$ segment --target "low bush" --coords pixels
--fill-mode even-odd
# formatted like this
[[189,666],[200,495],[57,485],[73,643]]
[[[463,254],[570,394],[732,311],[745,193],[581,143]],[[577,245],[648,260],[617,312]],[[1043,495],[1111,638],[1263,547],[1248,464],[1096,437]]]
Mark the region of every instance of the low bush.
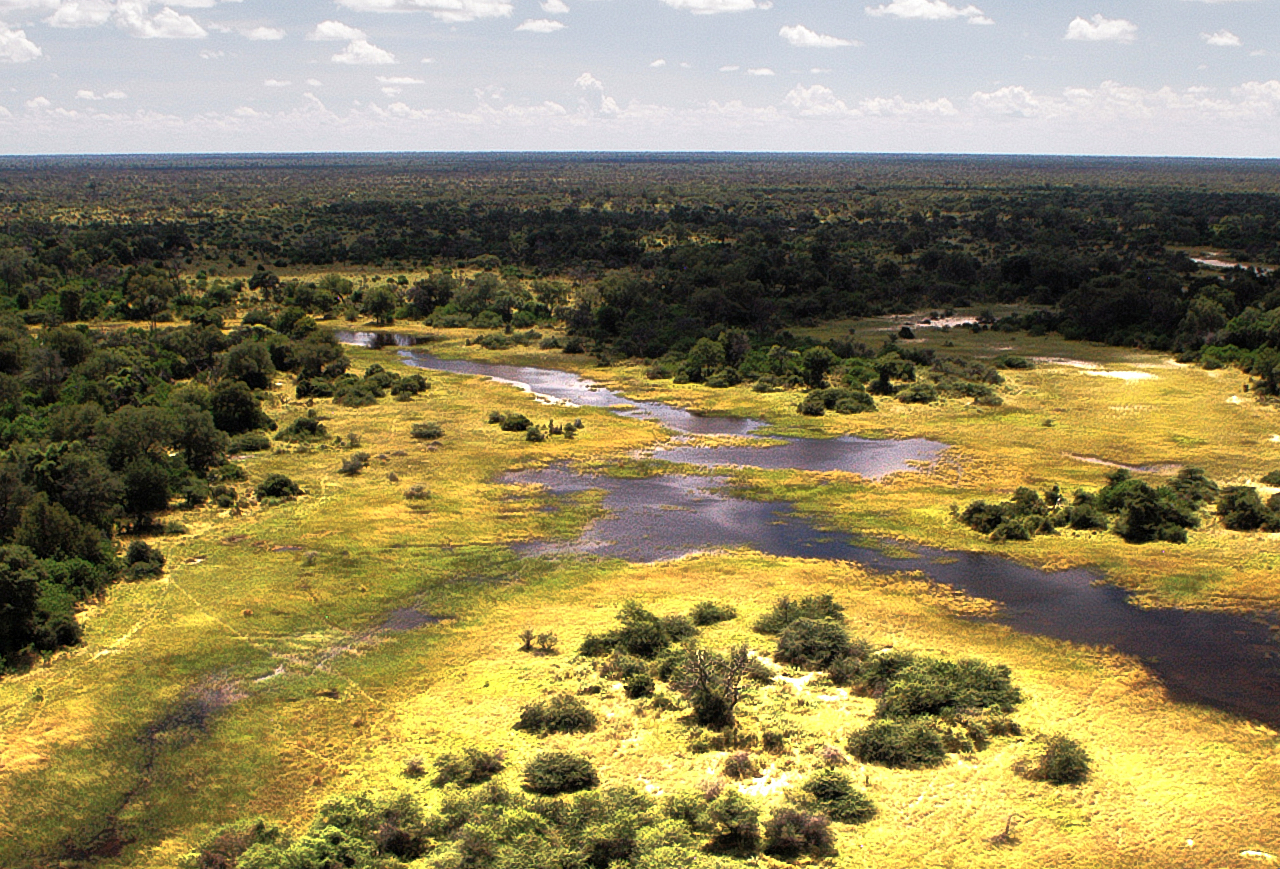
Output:
[[503,751],[484,751],[470,746],[459,753],[446,754],[436,759],[435,764],[437,772],[432,784],[439,787],[449,784],[455,784],[465,787],[486,782],[505,768]]
[[302,489],[287,476],[278,473],[269,475],[255,490],[255,494],[259,499],[274,498],[292,498],[305,493]]
[[921,657],[914,660],[899,672],[883,693],[877,708],[877,716],[884,718],[903,718],[948,715],[964,710],[994,709],[1005,712],[1011,711],[1021,699],[1020,691],[1011,683],[1009,667],[994,665],[975,659],[956,661]]
[[1091,770],[1091,760],[1087,752],[1075,739],[1062,735],[1055,735],[1049,739],[1043,752],[1034,764],[1023,766],[1019,771],[1027,778],[1037,781],[1044,781],[1054,785],[1077,784],[1087,780]]
[[812,670],[825,669],[838,659],[849,655],[852,647],[849,636],[842,624],[832,621],[801,618],[790,623],[779,635],[775,657],[779,661]]
[[353,476],[360,473],[366,466],[371,457],[369,453],[365,452],[359,452],[350,456],[343,461],[339,469],[338,473],[345,476]]
[[160,550],[139,539],[135,539],[130,544],[126,552],[125,560],[131,575],[136,578],[158,576],[163,570],[166,558]]
[[579,650],[580,654],[590,657],[598,657],[614,650],[645,659],[653,659],[673,644],[691,636],[697,632],[691,621],[683,616],[672,616],[660,617],[648,611],[634,601],[625,602],[616,618],[622,623],[621,627],[603,634],[589,634],[584,640]]
[[843,607],[834,601],[832,595],[809,595],[795,602],[786,596],[779,599],[771,610],[756,621],[752,628],[757,632],[767,634],[779,634],[789,624],[799,618],[824,619],[840,622],[844,622]]
[[528,705],[522,709],[520,717],[515,725],[515,729],[542,735],[557,733],[588,732],[595,729],[597,722],[596,715],[579,700],[571,695],[562,694],[554,696],[547,701]]
[[812,797],[831,819],[845,823],[862,823],[874,817],[877,811],[874,805],[864,792],[856,789],[848,775],[840,771],[828,768],[816,771],[801,785],[801,789]]
[[758,778],[760,772],[759,766],[748,752],[739,752],[726,756],[721,770],[728,778],[737,780]]
[[309,414],[294,420],[290,425],[281,430],[275,437],[276,441],[295,442],[305,442],[325,439],[329,436],[326,427],[314,416]]
[[889,720],[873,722],[866,727],[849,735],[848,752],[860,761],[894,768],[917,768],[935,766],[941,763],[947,754],[941,736],[930,722],[921,720],[903,722]]
[[524,787],[531,792],[544,795],[555,795],[576,792],[593,788],[599,784],[598,775],[588,759],[576,754],[565,752],[545,752],[538,755],[524,768]]
[[690,620],[694,626],[703,627],[730,620],[736,618],[737,612],[732,606],[724,605],[711,601],[702,601],[694,606],[690,613]]
[[789,806],[784,806],[775,810],[765,826],[763,851],[768,855],[788,860],[792,860],[803,855],[824,856],[834,851],[834,836],[830,828],[830,820],[826,815],[809,813]]
[[443,436],[443,429],[439,423],[431,422],[424,422],[422,423],[414,423],[411,427],[411,436],[416,439],[431,440],[437,440]]
[[235,435],[230,438],[227,449],[229,454],[235,454],[267,451],[271,449],[271,441],[264,433],[254,431]]
[[746,856],[756,853],[760,848],[761,840],[760,835],[759,810],[751,801],[735,788],[724,788],[720,794],[710,803],[707,814],[713,833],[711,843],[715,850]]

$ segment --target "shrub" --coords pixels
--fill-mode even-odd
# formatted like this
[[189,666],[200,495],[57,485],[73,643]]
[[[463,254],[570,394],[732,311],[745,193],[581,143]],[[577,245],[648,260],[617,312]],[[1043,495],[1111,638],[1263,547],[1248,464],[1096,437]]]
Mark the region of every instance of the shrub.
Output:
[[848,655],[851,647],[850,640],[842,624],[830,621],[801,618],[790,623],[779,635],[775,657],[778,661],[814,670],[824,669],[837,659]]
[[557,733],[588,732],[594,729],[597,722],[596,715],[579,700],[571,695],[562,694],[554,696],[545,702],[531,704],[523,708],[518,722],[514,725],[515,729],[542,735]]
[[860,675],[863,662],[860,658],[852,655],[844,655],[832,661],[827,668],[827,673],[833,684],[841,686],[856,684]]
[[131,575],[135,578],[158,576],[162,573],[166,558],[160,550],[139,539],[135,539],[130,544],[127,550],[125,559]]
[[847,774],[830,768],[816,771],[801,785],[801,789],[813,797],[831,819],[845,823],[861,823],[873,818],[877,811],[873,803],[863,792],[856,789]]
[[693,708],[696,720],[703,726],[724,727],[731,725],[734,719],[734,710],[743,695],[743,681],[750,660],[746,646],[738,646],[726,657],[696,647],[689,649],[679,671],[672,680],[672,687],[683,695]]
[[[526,431],[533,425],[532,421],[522,414],[516,413],[509,414],[501,414],[498,420],[496,421],[502,431],[509,432],[521,432]],[[490,422],[495,422],[491,417]]]
[[651,660],[664,651],[673,643],[692,635],[696,630],[690,621],[682,616],[659,617],[645,609],[634,601],[627,601],[622,607],[617,617],[623,626],[602,635],[588,634],[578,652],[584,656],[597,657],[616,649],[624,653]]
[[369,453],[365,452],[360,452],[352,455],[343,461],[338,473],[348,476],[353,476],[361,472],[366,466],[371,457]]
[[734,619],[738,613],[732,606],[722,605],[712,601],[702,601],[694,606],[690,614],[690,619],[693,625],[703,627]]
[[872,696],[879,696],[897,678],[899,673],[915,660],[914,653],[893,649],[888,649],[868,656],[861,664],[857,675],[856,684],[860,692]]
[[637,699],[652,695],[655,688],[655,680],[646,672],[631,674],[623,680],[624,692],[629,699]]
[[469,746],[461,753],[446,754],[436,759],[435,764],[437,773],[432,783],[437,787],[452,783],[465,787],[486,782],[505,768],[503,751],[484,751]]
[[1033,368],[1034,364],[1029,360],[1023,357],[1009,354],[1003,354],[996,357],[994,361],[996,366],[1000,368],[1015,370],[1028,370]]
[[1090,758],[1087,752],[1075,739],[1062,735],[1055,735],[1049,739],[1042,754],[1032,766],[1024,768],[1021,772],[1029,779],[1057,785],[1082,783],[1088,779],[1090,772]]
[[292,498],[305,493],[302,489],[287,476],[278,473],[269,475],[255,490],[255,494],[260,500],[268,498]]
[[305,442],[328,438],[327,428],[314,416],[308,415],[294,420],[291,424],[282,430],[274,438],[279,441],[294,442]]
[[840,622],[844,621],[843,607],[834,601],[832,595],[809,595],[796,602],[785,596],[776,601],[772,610],[759,618],[753,627],[757,632],[767,634],[778,634],[789,624],[799,618],[824,619]]
[[648,672],[649,665],[643,659],[630,655],[615,650],[609,657],[599,665],[598,671],[602,677],[622,681],[634,675]]
[[725,788],[711,803],[708,809],[708,817],[713,829],[712,846],[718,850],[745,855],[754,854],[760,847],[759,809],[735,788]]
[[897,392],[896,396],[899,401],[905,403],[934,403],[938,398],[938,391],[932,384],[921,382],[903,388]]
[[758,777],[760,773],[759,766],[748,752],[739,752],[726,756],[722,769],[725,775],[729,778],[737,780]]
[[917,658],[899,672],[883,693],[877,708],[877,717],[905,718],[929,715],[947,715],[963,710],[993,709],[1008,712],[1021,700],[1020,691],[1011,683],[1009,668],[1002,665],[992,665],[976,659],[967,659],[956,662],[930,658]]
[[524,768],[524,786],[526,790],[543,795],[554,795],[576,792],[593,788],[599,784],[598,775],[589,760],[582,756],[566,752],[545,752],[538,755]]
[[264,434],[260,432],[248,432],[231,436],[228,445],[228,452],[232,454],[258,452],[270,450],[271,446],[270,439]]
[[828,854],[833,850],[834,836],[830,829],[830,821],[826,815],[809,813],[787,806],[777,808],[766,823],[764,849],[766,854],[785,859],[793,859],[807,853],[817,856]]
[[197,848],[178,859],[180,869],[234,869],[240,857],[254,845],[272,846],[283,840],[286,836],[279,828],[260,819],[239,822],[220,828]]
[[1263,485],[1274,487],[1280,487],[1280,470],[1273,470],[1262,477],[1260,481]]
[[1232,530],[1247,531],[1255,531],[1274,521],[1270,511],[1263,505],[1255,488],[1243,486],[1229,486],[1222,489],[1217,504],[1217,512],[1221,517],[1225,527]]
[[945,758],[946,752],[940,735],[929,721],[904,721],[874,721],[866,727],[849,735],[848,752],[860,761],[895,768],[914,768],[936,766]]
[[424,423],[414,423],[411,427],[411,436],[416,439],[433,440],[440,439],[443,435],[443,430],[439,423],[431,422],[426,422]]

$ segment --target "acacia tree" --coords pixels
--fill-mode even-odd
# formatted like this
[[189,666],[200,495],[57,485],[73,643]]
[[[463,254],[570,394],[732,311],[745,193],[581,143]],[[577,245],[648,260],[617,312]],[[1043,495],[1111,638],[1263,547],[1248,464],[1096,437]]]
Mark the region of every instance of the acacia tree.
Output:
[[748,667],[748,651],[745,645],[733,648],[726,657],[690,644],[687,648],[685,661],[671,684],[689,701],[699,724],[709,727],[720,728],[732,725],[734,721],[734,709],[744,693],[743,681]]

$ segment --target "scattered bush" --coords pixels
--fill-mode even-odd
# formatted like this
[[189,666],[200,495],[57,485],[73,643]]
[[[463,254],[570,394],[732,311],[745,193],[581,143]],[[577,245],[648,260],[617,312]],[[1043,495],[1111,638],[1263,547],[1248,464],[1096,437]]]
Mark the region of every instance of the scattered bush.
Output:
[[524,768],[524,787],[531,792],[551,796],[595,788],[599,783],[598,775],[589,760],[582,756],[566,752],[545,752],[538,755]]
[[967,659],[956,662],[939,659],[919,657],[902,669],[884,691],[877,708],[877,717],[894,718],[947,715],[964,710],[993,709],[1008,712],[1021,700],[1020,691],[1011,683],[1009,667],[1001,665],[992,665],[976,659]]
[[759,618],[753,627],[756,632],[767,634],[779,634],[789,624],[799,618],[807,618],[817,620],[824,619],[840,622],[844,622],[843,607],[834,601],[832,595],[809,595],[796,602],[785,596],[776,601],[772,610]]
[[514,725],[515,729],[542,735],[557,733],[588,732],[595,729],[597,721],[595,714],[579,700],[571,695],[562,694],[554,696],[547,701],[531,704],[523,708],[518,722]]
[[309,414],[294,420],[291,424],[279,432],[275,437],[276,441],[295,442],[306,442],[324,439],[328,437],[327,428],[314,416]]
[[849,655],[851,648],[850,639],[842,624],[832,621],[800,618],[791,622],[779,635],[775,657],[779,661],[812,670],[825,669],[838,659]]
[[1263,485],[1274,487],[1280,487],[1280,470],[1273,470],[1262,477],[1260,481]]
[[136,578],[157,576],[162,572],[166,559],[160,550],[139,539],[134,539],[130,544],[126,552],[125,560],[131,575]]
[[266,435],[260,432],[247,432],[231,436],[228,445],[228,453],[233,454],[259,452],[271,450],[271,441]]
[[414,423],[411,427],[410,433],[413,438],[427,440],[437,440],[443,436],[443,429],[439,423],[431,422],[425,422],[423,423]]
[[437,787],[452,783],[465,787],[486,782],[505,768],[503,751],[485,751],[470,747],[459,753],[444,754],[435,760],[437,773],[432,783]]
[[759,809],[735,788],[725,788],[708,806],[708,819],[713,829],[712,846],[717,850],[746,856],[756,853],[760,848]]
[[624,692],[629,699],[637,699],[653,695],[655,687],[655,680],[646,672],[629,674],[623,681]]
[[291,498],[304,494],[303,490],[287,476],[278,473],[269,475],[255,490],[255,494],[260,500],[268,498]]
[[736,618],[737,612],[732,606],[722,605],[712,601],[702,601],[694,606],[690,614],[690,620],[696,627],[704,627]]
[[941,763],[946,753],[941,737],[932,724],[927,720],[901,721],[886,720],[874,722],[850,735],[848,743],[848,752],[860,761],[895,768],[915,768],[935,766]]
[[873,818],[877,811],[871,800],[861,791],[855,788],[851,780],[845,773],[829,768],[816,771],[801,785],[801,789],[812,797],[831,819],[845,823],[862,823]]
[[738,780],[758,777],[760,773],[759,766],[748,752],[738,752],[726,756],[722,768],[723,772],[728,778]]
[[1077,784],[1086,781],[1089,777],[1091,760],[1087,752],[1075,739],[1062,735],[1055,735],[1049,739],[1042,754],[1033,765],[1023,767],[1019,771],[1031,780],[1047,782],[1054,785]]
[[834,836],[830,829],[830,821],[826,815],[808,813],[785,805],[775,810],[765,825],[764,853],[789,860],[805,855],[823,856],[833,851]]
[[338,473],[347,476],[353,476],[360,473],[366,466],[371,457],[369,453],[365,452],[360,452],[352,455],[343,461]]
[[664,651],[674,642],[678,642],[693,635],[696,631],[691,621],[683,616],[660,617],[646,610],[634,601],[625,602],[616,618],[623,624],[620,628],[601,634],[588,634],[578,652],[587,657],[598,657],[616,649],[624,653],[651,660]]

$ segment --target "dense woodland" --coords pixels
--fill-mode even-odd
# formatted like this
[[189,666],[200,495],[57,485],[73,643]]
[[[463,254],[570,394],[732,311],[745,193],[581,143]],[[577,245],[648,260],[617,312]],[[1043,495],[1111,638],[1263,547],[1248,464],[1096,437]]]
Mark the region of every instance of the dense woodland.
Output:
[[[0,533],[0,621],[6,658],[76,641],[74,606],[120,575],[158,570],[161,555],[139,540],[119,557],[121,535],[144,529],[173,503],[236,505],[236,467],[225,463],[227,452],[269,447],[262,405],[279,373],[290,375],[297,394],[360,402],[389,389],[408,396],[425,384],[350,377],[342,351],[318,323],[417,318],[439,327],[484,327],[486,348],[533,342],[610,359],[644,357],[653,376],[727,386],[751,380],[759,390],[797,389],[800,413],[872,411],[877,399],[929,402],[948,395],[998,405],[999,368],[1028,364],[1014,356],[990,365],[914,351],[908,334],[886,346],[795,338],[789,330],[828,319],[1019,303],[1023,312],[975,327],[1033,331],[1171,351],[1207,366],[1238,365],[1264,400],[1280,392],[1280,165],[1272,161],[1200,161],[865,157],[405,157],[394,156],[8,159],[0,162]],[[1250,267],[1207,269],[1187,253],[1206,250]]]

